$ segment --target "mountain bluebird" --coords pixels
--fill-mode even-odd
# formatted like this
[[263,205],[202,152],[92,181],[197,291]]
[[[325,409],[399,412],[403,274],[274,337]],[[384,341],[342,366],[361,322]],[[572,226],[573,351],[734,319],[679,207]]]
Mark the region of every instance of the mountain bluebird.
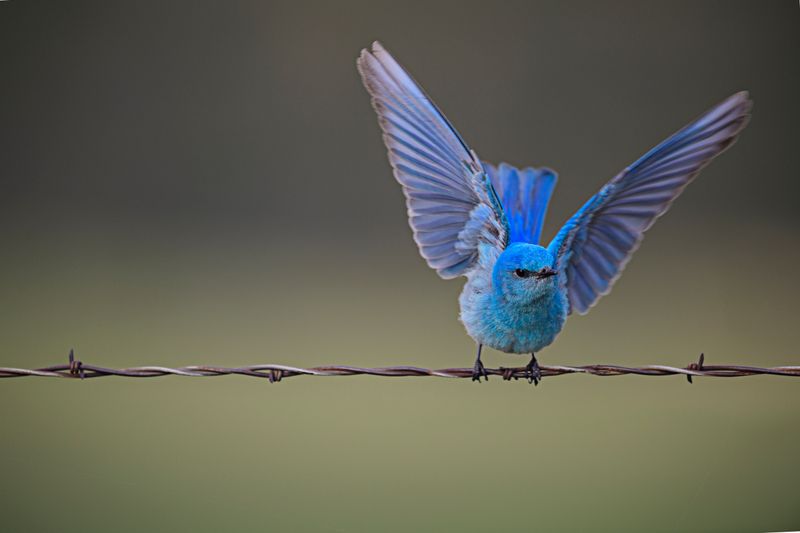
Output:
[[517,168],[504,163],[497,166],[481,161],[430,99],[393,57],[377,42],[359,56],[357,66],[377,114],[393,172],[405,194],[410,226],[422,257],[442,278],[467,277],[460,299],[460,319],[478,347],[472,380],[489,379],[480,357],[483,344],[507,353],[532,354],[524,376],[536,385],[542,376],[534,353],[553,343],[570,313],[585,314],[612,286],[643,239],[643,234],[669,207],[705,165],[731,145],[748,121],[751,102],[746,91],[734,94],[646,153],[603,186],[567,221],[546,248],[539,244],[545,213],[557,179],[555,171],[545,168]]

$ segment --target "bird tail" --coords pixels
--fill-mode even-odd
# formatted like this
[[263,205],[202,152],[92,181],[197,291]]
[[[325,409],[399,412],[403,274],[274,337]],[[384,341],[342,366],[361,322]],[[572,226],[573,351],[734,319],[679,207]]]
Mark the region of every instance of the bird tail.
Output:
[[500,199],[508,221],[510,233],[508,242],[526,242],[538,245],[548,205],[557,181],[557,175],[553,170],[546,168],[537,169],[530,167],[523,169],[518,169],[503,162],[497,167],[485,162],[483,164],[492,184]]

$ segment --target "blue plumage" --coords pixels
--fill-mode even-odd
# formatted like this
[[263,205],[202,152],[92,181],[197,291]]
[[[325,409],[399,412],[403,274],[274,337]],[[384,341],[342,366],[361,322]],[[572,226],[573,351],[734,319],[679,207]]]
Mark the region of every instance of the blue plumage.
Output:
[[[468,277],[460,298],[462,323],[479,345],[474,378],[485,375],[480,359],[480,347],[484,344],[508,353],[533,353],[552,343],[571,312],[584,313],[603,295],[608,293],[641,241],[646,230],[663,214],[705,165],[731,145],[748,121],[751,102],[746,92],[736,93],[642,156],[606,184],[569,219],[546,248],[539,244],[544,218],[557,178],[552,169],[518,168],[503,163],[496,167],[481,161],[422,90],[378,42],[369,50],[363,50],[357,65],[377,113],[393,171],[406,196],[410,224],[422,256],[443,278]],[[532,382],[539,382],[535,355],[527,367]]]
[[548,205],[557,181],[557,174],[548,168],[536,169],[529,167],[521,170],[502,162],[497,168],[489,163],[483,162],[484,168],[502,203],[502,207],[506,214],[509,227],[509,242],[523,242],[538,244],[541,234]]

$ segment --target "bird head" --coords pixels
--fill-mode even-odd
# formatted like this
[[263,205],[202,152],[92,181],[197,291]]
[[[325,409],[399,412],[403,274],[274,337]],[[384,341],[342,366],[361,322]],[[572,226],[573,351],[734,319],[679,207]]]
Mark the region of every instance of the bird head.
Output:
[[498,258],[493,270],[493,280],[494,290],[499,292],[506,300],[524,305],[529,304],[556,291],[558,287],[558,279],[557,272],[554,267],[555,259],[546,248],[533,244],[517,242],[510,245]]

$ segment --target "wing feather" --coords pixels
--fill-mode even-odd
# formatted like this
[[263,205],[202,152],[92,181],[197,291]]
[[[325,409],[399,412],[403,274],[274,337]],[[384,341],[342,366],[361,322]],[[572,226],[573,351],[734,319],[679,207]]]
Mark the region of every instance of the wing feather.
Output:
[[477,262],[479,243],[485,243],[501,249],[506,246],[508,231],[502,207],[493,199],[495,194],[478,158],[444,116],[408,74],[377,41],[369,50],[363,50],[356,64],[376,111],[395,178],[402,186],[406,199],[410,225],[422,257],[445,279],[466,274]]
[[666,212],[672,203],[707,164],[731,145],[748,122],[751,102],[746,92],[740,92],[728,98],[651,150],[611,180],[568,221],[548,246],[555,256],[562,283],[566,288],[571,310],[583,314],[603,295],[608,293],[643,238],[645,231],[650,228],[657,218]]

